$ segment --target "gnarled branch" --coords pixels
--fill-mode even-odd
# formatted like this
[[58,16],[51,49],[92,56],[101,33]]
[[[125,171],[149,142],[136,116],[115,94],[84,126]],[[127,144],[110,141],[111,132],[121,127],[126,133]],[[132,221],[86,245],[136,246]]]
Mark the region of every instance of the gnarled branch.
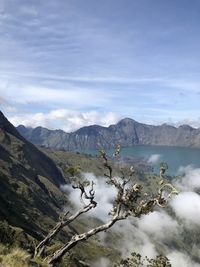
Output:
[[68,217],[66,216],[70,213],[68,212],[66,212],[63,216],[59,218],[59,222],[53,227],[42,241],[36,246],[35,251],[35,256],[42,256],[46,247],[52,240],[64,227],[68,225],[76,219],[82,214],[87,212],[93,208],[95,208],[97,204],[94,200],[95,192],[93,187],[94,185],[93,180],[91,183],[91,188],[88,195],[86,191],[85,190],[84,184],[79,182],[77,186],[74,185],[73,188],[76,189],[80,189],[81,191],[81,200],[84,196],[85,199],[90,200],[89,204],[86,205],[84,202],[84,206],[77,211],[77,212],[72,215]]

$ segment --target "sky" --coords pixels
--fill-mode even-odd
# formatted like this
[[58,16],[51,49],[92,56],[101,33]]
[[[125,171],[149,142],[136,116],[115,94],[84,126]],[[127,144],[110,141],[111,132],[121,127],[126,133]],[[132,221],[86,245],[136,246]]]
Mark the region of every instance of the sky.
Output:
[[100,0],[50,0],[46,1],[36,0],[0,0],[0,108],[14,125],[22,124],[33,127],[42,126],[52,129],[62,129],[68,132],[73,131],[85,125],[98,124],[105,126],[115,123],[126,116],[141,122],[155,125],[165,123],[176,125],[188,123],[194,127],[200,127],[200,15],[200,0]]

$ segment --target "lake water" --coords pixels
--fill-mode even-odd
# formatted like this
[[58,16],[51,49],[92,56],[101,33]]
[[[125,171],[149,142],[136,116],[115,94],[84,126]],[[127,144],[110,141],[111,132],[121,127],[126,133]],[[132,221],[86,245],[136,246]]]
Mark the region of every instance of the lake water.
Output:
[[[185,167],[189,165],[191,165],[195,168],[196,168],[200,167],[200,149],[194,148],[177,147],[161,146],[136,145],[132,147],[130,147],[122,148],[121,152],[121,156],[139,157],[143,157],[144,158],[154,167],[154,171],[157,172],[159,169],[159,163],[164,161],[168,163],[169,168],[167,173],[170,175],[176,175],[180,167]],[[108,154],[112,154],[114,150],[107,150]],[[89,152],[93,154],[97,154],[97,151],[91,151]]]

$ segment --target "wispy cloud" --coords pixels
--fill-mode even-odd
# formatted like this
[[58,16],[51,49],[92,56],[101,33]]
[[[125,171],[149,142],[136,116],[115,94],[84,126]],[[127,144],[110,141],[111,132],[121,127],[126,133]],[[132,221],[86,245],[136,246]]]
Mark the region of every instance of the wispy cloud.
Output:
[[1,74],[4,77],[9,77],[10,75],[11,74],[19,78],[27,78],[49,80],[61,81],[74,82],[80,82],[95,83],[118,84],[139,84],[160,83],[158,84],[166,82],[165,78],[159,77],[145,77],[137,78],[114,76],[107,76],[109,75],[101,76],[92,76],[94,75],[88,76],[79,76],[55,75],[51,75],[47,73],[27,72],[26,71],[22,73],[15,70],[15,71],[10,72],[2,71]]

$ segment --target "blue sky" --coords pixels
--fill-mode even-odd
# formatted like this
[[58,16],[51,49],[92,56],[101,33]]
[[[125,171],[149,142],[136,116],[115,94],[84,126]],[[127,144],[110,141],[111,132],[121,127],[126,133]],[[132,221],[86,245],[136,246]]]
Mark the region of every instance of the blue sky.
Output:
[[60,128],[70,132],[82,126],[97,123],[105,126],[115,122],[124,117],[130,117],[141,122],[153,124],[169,123],[178,125],[182,123],[189,123],[195,127],[200,127],[200,15],[200,1],[196,0],[100,0],[50,0],[46,1],[36,0],[0,0],[0,106],[7,117],[16,125],[21,123],[34,127],[40,125],[50,128]]

